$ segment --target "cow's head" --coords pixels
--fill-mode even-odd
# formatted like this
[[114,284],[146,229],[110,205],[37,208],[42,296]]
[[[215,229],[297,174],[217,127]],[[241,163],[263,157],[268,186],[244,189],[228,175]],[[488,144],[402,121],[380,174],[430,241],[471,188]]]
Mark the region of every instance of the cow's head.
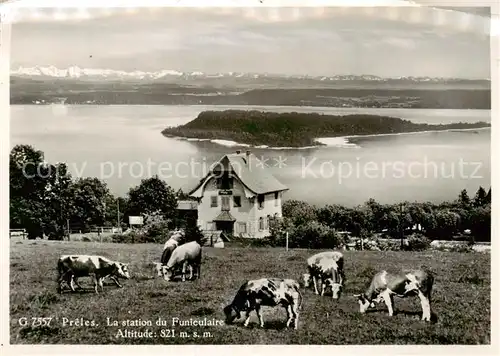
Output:
[[130,279],[130,275],[128,267],[129,263],[115,262],[116,270],[116,275],[122,278],[129,279]]
[[379,302],[379,298],[378,298],[375,300],[371,300],[366,297],[365,294],[357,294],[353,296],[358,299],[358,302],[360,306],[360,313],[365,313],[368,309],[369,308],[374,308],[375,306],[375,302]]
[[332,295],[333,299],[340,299],[343,287],[342,284],[335,282],[334,282],[332,278],[329,278],[325,280],[326,286],[330,288],[332,292]]
[[228,305],[223,309],[225,316],[225,323],[227,324],[231,324],[235,319],[240,318],[240,312],[233,307],[232,305]]
[[173,268],[168,268],[168,267],[164,265],[162,268],[162,273],[165,281],[171,281],[173,278]]
[[302,277],[302,281],[305,288],[308,288],[310,286],[311,278],[310,274],[308,273],[304,273]]

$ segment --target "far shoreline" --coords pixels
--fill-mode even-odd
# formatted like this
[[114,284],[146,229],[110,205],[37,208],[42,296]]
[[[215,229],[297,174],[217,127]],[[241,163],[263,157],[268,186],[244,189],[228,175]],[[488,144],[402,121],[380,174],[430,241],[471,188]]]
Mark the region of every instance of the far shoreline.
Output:
[[57,103],[40,104],[30,103],[9,103],[9,106],[35,106],[39,107],[54,106],[101,106],[113,106],[117,107],[136,106],[153,106],[158,107],[162,106],[166,107],[170,106],[183,107],[215,107],[238,108],[263,108],[267,107],[280,108],[330,109],[329,110],[335,109],[346,110],[352,109],[379,110],[406,110],[410,111],[427,110],[452,111],[492,111],[492,108],[485,109],[483,108],[433,108],[429,107],[415,108],[401,108],[379,107],[348,107],[326,106],[316,106],[294,105],[238,105],[216,104],[157,104],[153,103],[147,104],[138,104],[134,103],[126,104],[98,104],[94,103],[90,104],[82,103],[73,103],[69,104]]
[[[354,138],[380,137],[391,136],[410,135],[430,133],[451,132],[459,132],[491,130],[491,126],[486,126],[484,127],[473,128],[453,129],[437,130],[419,131],[396,133],[371,134],[363,135],[359,135],[339,136],[315,138],[316,145],[296,147],[285,147],[261,145],[254,145],[236,142],[234,141],[221,138],[215,139],[189,137],[173,136],[165,136],[169,138],[181,141],[200,142],[209,142],[220,146],[229,147],[245,147],[253,149],[282,150],[300,150],[322,148],[361,148],[350,140]],[[334,141],[334,143],[327,144],[328,141]]]

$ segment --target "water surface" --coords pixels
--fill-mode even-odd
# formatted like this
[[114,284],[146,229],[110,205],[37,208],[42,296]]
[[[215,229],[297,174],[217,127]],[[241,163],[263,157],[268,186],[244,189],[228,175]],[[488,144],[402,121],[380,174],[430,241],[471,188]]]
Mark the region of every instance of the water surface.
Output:
[[[183,124],[193,119],[203,110],[250,109],[275,111],[318,112],[329,114],[365,113],[398,117],[419,123],[442,124],[457,122],[491,121],[489,110],[382,109],[322,108],[315,107],[173,106],[52,106],[16,105],[11,107],[10,137],[11,147],[17,144],[29,144],[45,152],[46,160],[67,162],[73,175],[82,176],[98,176],[105,180],[113,193],[123,195],[142,179],[157,173],[175,189],[188,189],[201,179],[214,161],[237,149],[205,141],[198,142],[165,138],[160,131],[167,126]],[[277,178],[290,188],[287,198],[301,199],[320,205],[337,203],[352,206],[373,198],[386,204],[403,200],[416,201],[439,201],[455,198],[462,189],[467,188],[472,196],[480,185],[490,188],[490,129],[436,132],[401,135],[358,137],[351,140],[352,144],[296,150],[280,150],[265,148],[253,148],[252,152],[265,161]]]

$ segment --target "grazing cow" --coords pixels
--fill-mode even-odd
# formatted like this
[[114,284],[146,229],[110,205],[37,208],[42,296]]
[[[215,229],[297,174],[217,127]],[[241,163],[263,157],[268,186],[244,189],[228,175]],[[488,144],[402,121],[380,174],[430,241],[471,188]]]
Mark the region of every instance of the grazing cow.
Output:
[[170,242],[171,242],[171,243],[167,246],[164,247],[161,258],[161,263],[162,265],[166,265],[168,262],[174,250],[178,247],[178,243],[174,242],[172,242],[170,241],[173,239],[169,239],[165,245]]
[[299,284],[294,279],[264,278],[246,281],[240,288],[236,294],[231,304],[227,305],[224,309],[227,324],[232,323],[235,319],[240,318],[243,311],[247,314],[244,324],[246,328],[249,324],[250,314],[254,309],[260,321],[260,326],[263,327],[264,323],[260,310],[261,306],[267,306],[274,307],[280,305],[286,309],[287,313],[287,321],[286,326],[290,327],[291,323],[294,322],[294,328],[298,329],[298,323],[299,311],[301,308],[303,299],[300,290]]
[[342,253],[335,251],[328,251],[312,255],[307,261],[309,273],[303,275],[304,280],[304,284],[306,288],[310,285],[311,278],[314,286],[315,294],[319,294],[317,287],[317,279],[321,279],[322,289],[321,295],[323,295],[328,285],[332,291],[332,299],[339,299],[345,280],[345,275],[343,270],[344,262]]
[[57,266],[59,275],[58,282],[58,290],[60,294],[62,291],[61,284],[64,280],[74,293],[75,289],[73,283],[74,283],[81,289],[82,289],[77,280],[80,277],[89,276],[94,278],[94,288],[96,293],[98,293],[98,284],[103,292],[103,280],[108,277],[112,279],[118,287],[122,287],[118,281],[118,278],[130,279],[130,275],[128,269],[128,264],[111,260],[105,257],[92,255],[64,255],[59,258]]
[[164,250],[170,246],[172,245],[177,246],[179,245],[184,238],[184,234],[183,230],[177,229],[179,230],[175,230],[170,238],[165,242],[163,250]]
[[422,320],[426,321],[430,321],[431,317],[431,308],[430,304],[433,285],[434,281],[434,277],[431,272],[426,271],[419,269],[407,273],[395,274],[390,273],[384,270],[378,273],[373,277],[369,286],[365,293],[357,295],[361,313],[365,313],[369,307],[374,307],[374,303],[384,301],[388,309],[389,315],[392,316],[394,312],[394,302],[393,297],[397,296],[401,298],[418,296],[421,302],[422,312]]
[[182,266],[182,281],[186,281],[186,269],[189,265],[190,269],[190,279],[193,279],[193,269],[196,270],[197,278],[199,279],[201,275],[201,269],[202,249],[199,243],[192,241],[187,243],[183,244],[178,247],[173,251],[171,256],[166,265],[163,265],[163,271],[164,279],[168,281],[172,280],[174,271],[178,266]]
[[165,242],[162,253],[161,260],[162,265],[163,265],[167,264],[170,257],[174,249],[178,247],[178,246],[184,238],[183,233],[181,230],[176,230],[169,239]]

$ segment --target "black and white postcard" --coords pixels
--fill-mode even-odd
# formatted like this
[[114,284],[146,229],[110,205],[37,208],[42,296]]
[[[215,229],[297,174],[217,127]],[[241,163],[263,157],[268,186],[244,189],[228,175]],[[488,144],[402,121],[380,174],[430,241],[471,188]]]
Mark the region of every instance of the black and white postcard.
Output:
[[[17,1],[2,3],[3,148],[2,195],[4,299],[7,332],[2,344],[14,348],[20,345],[311,345],[352,346],[483,345],[474,352],[493,352],[492,244],[495,224],[492,218],[493,119],[497,114],[498,9],[493,2],[460,4],[400,1],[308,4],[237,0],[197,6],[175,1],[147,5],[129,1],[49,4]],[[174,349],[153,349],[166,355]]]

